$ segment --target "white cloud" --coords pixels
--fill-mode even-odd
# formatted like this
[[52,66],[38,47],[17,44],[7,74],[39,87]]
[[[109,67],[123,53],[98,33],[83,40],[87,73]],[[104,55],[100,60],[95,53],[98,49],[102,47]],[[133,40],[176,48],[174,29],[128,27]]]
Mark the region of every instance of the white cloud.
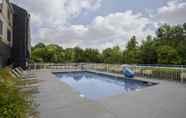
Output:
[[[79,15],[82,11],[83,10],[94,10],[100,7],[101,0],[38,0],[33,2],[33,0],[21,1],[23,0],[12,0],[19,5],[24,6],[22,7],[27,8],[33,17],[38,17],[42,18],[42,23],[46,25],[45,23],[48,23],[54,25],[59,25],[67,23],[67,20],[71,17]],[[39,19],[38,22],[41,22]]]
[[[101,0],[36,0],[38,1],[28,0],[25,1],[21,0],[11,0],[15,3],[22,7],[27,9],[31,15],[32,36],[33,42],[34,43],[41,41],[47,42],[45,40],[53,39],[52,41],[54,41],[54,37],[55,38],[58,37],[62,34],[65,26],[70,26],[69,21],[72,17],[75,17],[79,15],[82,11],[87,10],[85,11],[90,10],[90,11],[95,10],[100,7],[101,3]],[[57,39],[55,39],[55,40],[59,40]],[[49,38],[48,36],[49,34]]]
[[[128,40],[131,36],[135,35],[139,38],[137,39],[140,40],[144,38],[147,34],[152,34],[152,31],[144,28],[148,27],[146,26],[152,23],[140,13],[138,13],[136,14],[131,11],[127,11],[125,12],[120,12],[114,13],[104,17],[100,16],[96,17],[95,19],[88,27],[87,38],[89,35],[89,39],[91,40],[85,41],[83,45],[88,44],[99,44],[100,48],[105,48],[109,46],[110,47],[114,45],[119,45],[124,46]],[[94,45],[95,48],[98,45]]]
[[186,22],[186,2],[182,1],[174,0],[175,1],[171,1],[167,2],[167,5],[162,7],[158,9],[158,16],[157,14],[156,19],[160,20],[159,21],[159,22],[173,24],[181,24],[185,22]]
[[179,24],[186,21],[185,12],[186,14],[186,2],[176,0],[167,2],[166,5],[151,11],[149,16],[144,16],[144,13],[135,13],[131,10],[126,11],[122,12],[111,13],[106,16],[95,16],[95,17],[90,24],[86,25],[79,24],[73,25],[69,22],[74,17],[78,16],[83,12],[90,13],[86,11],[91,11],[96,10],[100,8],[102,0],[38,0],[33,2],[33,0],[14,0],[17,4],[22,6],[27,9],[28,9],[31,14],[31,21],[33,42],[34,44],[39,42],[50,43],[54,43],[62,45],[64,47],[69,47],[80,46],[84,48],[97,48],[102,49],[116,45],[121,45],[119,46],[124,47],[129,38],[133,35],[137,36],[139,41],[143,39],[146,36],[150,34],[154,34],[154,30],[159,27],[159,23]]
[[74,25],[62,28],[60,27],[54,29],[50,28],[45,29],[47,28],[40,29],[40,32],[39,39],[43,39],[42,42],[61,44],[65,47],[70,47],[79,46],[85,48],[97,48],[102,49],[116,45],[120,45],[123,49],[130,36],[136,35],[140,41],[142,39],[147,35],[149,34],[153,34],[153,30],[148,29],[150,28],[145,28],[152,24],[149,19],[145,17],[140,13],[136,13],[136,14],[131,11],[127,11],[125,12],[119,12],[111,14],[107,16],[98,16],[88,25]]

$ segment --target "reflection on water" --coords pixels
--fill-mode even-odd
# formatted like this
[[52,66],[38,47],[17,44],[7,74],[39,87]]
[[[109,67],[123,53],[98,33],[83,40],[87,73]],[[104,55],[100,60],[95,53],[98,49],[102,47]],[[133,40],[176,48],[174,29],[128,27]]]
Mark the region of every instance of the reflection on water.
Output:
[[124,80],[120,80],[116,78],[108,76],[100,75],[95,74],[86,72],[75,72],[73,73],[57,73],[56,76],[58,79],[64,82],[69,85],[73,88],[79,92],[81,97],[85,97],[92,100],[96,100],[103,97],[110,96],[118,94],[126,93],[130,91],[135,91],[140,90],[140,89],[145,87],[146,86],[144,82],[132,80],[127,80],[129,79]]

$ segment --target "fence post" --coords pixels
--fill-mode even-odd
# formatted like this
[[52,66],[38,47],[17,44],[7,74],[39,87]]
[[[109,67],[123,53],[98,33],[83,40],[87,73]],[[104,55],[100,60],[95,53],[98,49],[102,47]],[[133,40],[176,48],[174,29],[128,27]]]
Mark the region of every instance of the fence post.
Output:
[[107,72],[109,72],[109,65],[107,63]]
[[182,65],[181,78],[181,83],[185,82],[184,81],[184,66]]
[[34,62],[34,70],[36,70],[36,64]]

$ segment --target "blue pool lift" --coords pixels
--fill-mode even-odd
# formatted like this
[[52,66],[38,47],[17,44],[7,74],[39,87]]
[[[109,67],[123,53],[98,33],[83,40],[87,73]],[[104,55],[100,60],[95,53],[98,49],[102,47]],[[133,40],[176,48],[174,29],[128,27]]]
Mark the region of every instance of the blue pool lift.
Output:
[[130,68],[126,67],[123,68],[123,73],[125,77],[130,78],[134,78],[135,74]]

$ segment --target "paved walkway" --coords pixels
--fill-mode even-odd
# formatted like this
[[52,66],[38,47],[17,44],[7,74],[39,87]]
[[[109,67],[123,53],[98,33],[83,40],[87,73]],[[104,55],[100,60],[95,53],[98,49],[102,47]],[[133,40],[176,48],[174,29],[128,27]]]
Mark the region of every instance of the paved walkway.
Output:
[[36,72],[39,80],[41,80],[39,88],[39,92],[37,95],[37,99],[40,104],[39,110],[41,118],[186,118],[186,85],[174,82],[156,80],[156,82],[160,82],[160,84],[155,86],[146,88],[140,91],[134,92],[129,93],[105,98],[95,102],[80,97],[79,94],[70,87],[64,83],[56,79],[54,75],[49,71],[45,71],[41,72]]

